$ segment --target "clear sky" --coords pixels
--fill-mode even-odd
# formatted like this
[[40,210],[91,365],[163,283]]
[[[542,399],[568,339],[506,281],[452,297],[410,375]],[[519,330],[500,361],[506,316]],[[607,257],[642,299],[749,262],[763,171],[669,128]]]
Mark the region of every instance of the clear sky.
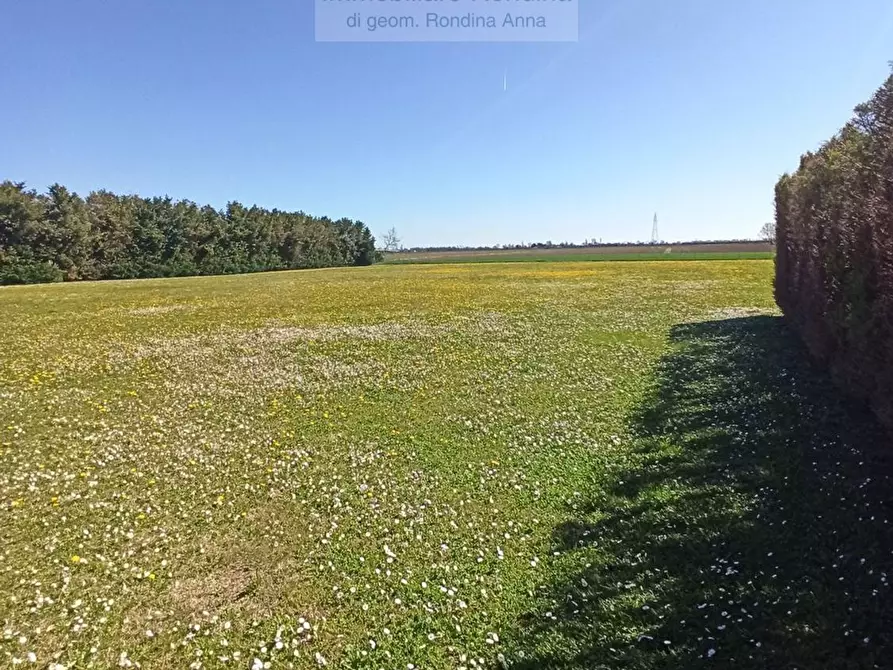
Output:
[[0,13],[0,175],[41,190],[58,181],[83,194],[98,188],[143,195],[166,195],[224,207],[227,200],[363,220],[378,235],[395,225],[406,246],[602,239],[609,241],[648,239],[655,210],[665,240],[754,237],[772,214],[772,189],[779,174],[795,168],[800,154],[831,136],[886,78],[893,55],[893,3],[888,0],[580,0],[580,40],[576,43],[316,43],[312,0],[5,0]]

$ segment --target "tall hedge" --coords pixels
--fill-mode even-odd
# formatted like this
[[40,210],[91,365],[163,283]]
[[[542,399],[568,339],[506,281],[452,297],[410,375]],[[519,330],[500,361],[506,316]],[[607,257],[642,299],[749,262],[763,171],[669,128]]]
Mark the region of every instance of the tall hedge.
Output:
[[147,198],[96,191],[84,199],[60,185],[52,185],[44,195],[25,188],[24,183],[0,182],[0,284],[29,283],[65,280],[112,279],[236,273],[271,270],[372,264],[376,259],[375,240],[364,223],[345,219],[335,221],[306,214],[244,206],[233,201],[223,210],[168,198]]
[[802,156],[797,172],[783,175],[776,186],[777,253],[775,289],[777,301],[787,319],[800,334],[813,354],[830,368],[838,380],[853,393],[868,400],[884,422],[893,427],[893,75],[868,102],[857,107],[853,119],[818,151]]

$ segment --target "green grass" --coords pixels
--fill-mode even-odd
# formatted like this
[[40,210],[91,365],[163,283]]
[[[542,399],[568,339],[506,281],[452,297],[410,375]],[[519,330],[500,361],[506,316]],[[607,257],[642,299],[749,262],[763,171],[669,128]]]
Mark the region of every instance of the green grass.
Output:
[[386,254],[384,262],[388,264],[442,264],[477,263],[556,262],[644,261],[717,260],[768,260],[774,258],[774,253],[770,251],[690,251],[676,247],[672,252],[655,252],[621,251],[614,253],[604,249],[588,252],[584,249],[564,251],[555,249],[516,251],[420,252],[403,252]]
[[884,667],[893,649],[889,473],[884,438],[868,415],[844,403],[823,374],[812,367],[773,309],[769,261],[394,266],[201,278],[6,288],[0,294],[0,667],[35,657],[36,667],[97,668],[140,663],[143,668],[229,667],[470,668]]

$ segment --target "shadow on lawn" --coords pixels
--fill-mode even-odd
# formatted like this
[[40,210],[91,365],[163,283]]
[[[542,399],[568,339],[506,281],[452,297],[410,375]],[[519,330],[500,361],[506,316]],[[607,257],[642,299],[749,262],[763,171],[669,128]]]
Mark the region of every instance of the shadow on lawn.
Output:
[[778,317],[754,317],[680,325],[673,330],[674,350],[659,363],[652,392],[631,419],[634,451],[617,476],[553,533],[556,566],[565,577],[542,593],[542,608],[525,618],[520,629],[525,657],[512,668],[893,668],[893,511],[892,444],[865,410],[843,401],[826,376],[809,363],[801,346]]

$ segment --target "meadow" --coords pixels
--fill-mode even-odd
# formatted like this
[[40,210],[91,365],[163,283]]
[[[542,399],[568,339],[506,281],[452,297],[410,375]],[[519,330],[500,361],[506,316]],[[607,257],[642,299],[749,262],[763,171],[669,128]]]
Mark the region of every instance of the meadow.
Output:
[[774,250],[771,244],[764,242],[730,242],[726,243],[708,243],[600,246],[572,248],[550,248],[455,250],[433,251],[429,250],[388,252],[384,253],[384,262],[390,264],[444,263],[448,264],[467,263],[610,261],[625,261],[642,260],[653,261],[674,260],[748,260],[773,258]]
[[0,667],[71,668],[538,668],[889,668],[893,647],[890,442],[865,410],[844,400],[784,326],[773,303],[771,260],[394,265],[231,276],[6,287],[0,296]]

